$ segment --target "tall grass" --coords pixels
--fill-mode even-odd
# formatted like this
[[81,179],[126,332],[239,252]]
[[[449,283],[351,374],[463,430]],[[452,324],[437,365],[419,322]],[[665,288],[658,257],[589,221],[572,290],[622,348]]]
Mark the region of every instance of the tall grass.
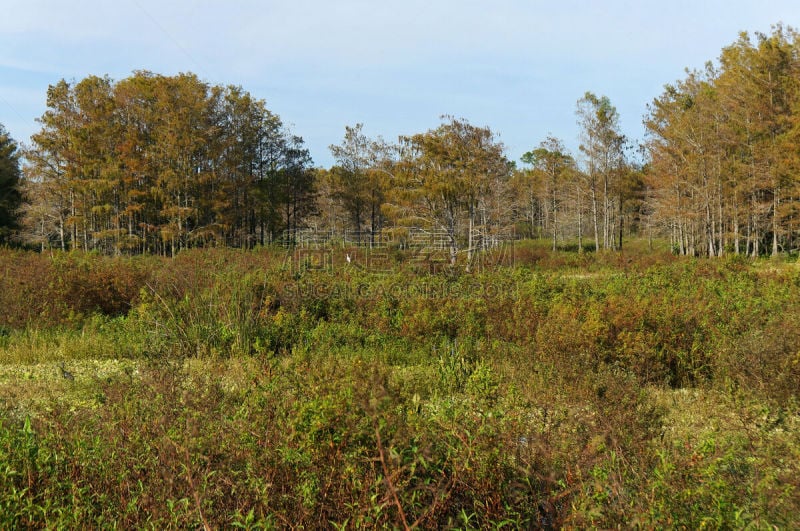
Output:
[[[293,271],[278,251],[193,250],[171,261],[159,259],[109,263],[95,256],[56,257],[49,267],[69,283],[36,281],[1,295],[7,303],[0,342],[0,524],[5,527],[416,527],[430,528],[679,527],[797,527],[800,510],[800,417],[796,382],[800,380],[800,282],[794,265],[658,258],[631,250],[626,258],[602,253],[552,253],[531,245],[514,263],[472,274],[430,274],[401,267],[391,273],[348,268],[319,271]],[[106,277],[109,285],[127,285],[108,300],[127,300],[124,310],[84,301],[67,287]],[[52,259],[17,252],[0,258],[8,268]],[[55,294],[59,304],[34,320],[21,298],[42,309]],[[61,377],[59,362],[73,372],[74,380]]]

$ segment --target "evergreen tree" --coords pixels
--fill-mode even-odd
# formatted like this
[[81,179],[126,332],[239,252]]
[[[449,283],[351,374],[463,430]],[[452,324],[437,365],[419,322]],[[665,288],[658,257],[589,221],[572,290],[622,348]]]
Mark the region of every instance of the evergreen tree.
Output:
[[17,218],[22,199],[20,191],[20,173],[19,156],[17,144],[8,134],[2,124],[0,124],[0,244],[7,244],[12,234],[18,227]]

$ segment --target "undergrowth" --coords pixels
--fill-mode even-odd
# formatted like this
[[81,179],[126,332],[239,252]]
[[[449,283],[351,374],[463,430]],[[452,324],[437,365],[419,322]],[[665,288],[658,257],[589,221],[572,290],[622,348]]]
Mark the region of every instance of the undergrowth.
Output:
[[740,259],[682,260],[667,255],[548,252],[535,246],[521,246],[513,264],[467,274],[418,272],[404,266],[401,255],[392,273],[351,268],[299,270],[280,251],[195,250],[169,260],[158,258],[112,259],[91,255],[41,255],[3,250],[0,313],[0,527],[273,528],[277,527],[526,528],[592,527],[699,528],[792,528],[800,524],[800,406],[796,390],[800,375],[800,275],[794,264],[753,264]]

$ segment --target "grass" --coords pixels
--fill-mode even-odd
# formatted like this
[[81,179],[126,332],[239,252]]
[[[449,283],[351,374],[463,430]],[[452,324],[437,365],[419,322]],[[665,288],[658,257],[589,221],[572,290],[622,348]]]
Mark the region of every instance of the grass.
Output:
[[[631,244],[626,255],[556,252],[528,243],[521,245],[515,263],[467,275],[408,270],[401,259],[392,273],[344,268],[322,271],[292,270],[278,251],[195,250],[172,260],[146,259],[110,264],[101,257],[58,257],[42,270],[69,280],[54,286],[28,270],[28,289],[4,292],[5,314],[0,342],[0,527],[276,528],[297,527],[551,528],[556,527],[735,528],[791,528],[800,525],[800,411],[796,383],[800,374],[800,283],[795,263],[687,260],[647,252],[646,244]],[[94,292],[93,307],[74,288],[96,278],[124,288],[110,294]],[[7,269],[46,258],[17,253],[0,257]],[[10,312],[25,307],[23,298],[44,310],[38,323]],[[60,362],[74,375],[74,381],[61,377]]]

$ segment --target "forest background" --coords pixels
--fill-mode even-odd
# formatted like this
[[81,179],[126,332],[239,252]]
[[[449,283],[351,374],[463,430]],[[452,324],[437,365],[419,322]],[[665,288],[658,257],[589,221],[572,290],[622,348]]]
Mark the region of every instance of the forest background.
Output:
[[107,254],[174,253],[183,248],[220,245],[250,248],[275,242],[296,244],[300,229],[331,234],[349,231],[372,243],[382,232],[401,242],[411,228],[444,233],[453,261],[462,251],[470,262],[473,252],[497,238],[550,238],[554,249],[567,243],[583,249],[618,249],[629,236],[665,237],[678,254],[718,256],[727,253],[752,255],[788,253],[797,249],[799,97],[797,32],[779,25],[769,34],[743,35],[721,51],[720,59],[668,86],[651,104],[644,119],[648,135],[638,146],[620,132],[620,116],[609,98],[588,92],[575,105],[581,133],[580,153],[569,153],[561,139],[549,136],[526,152],[518,163],[508,160],[495,131],[446,115],[438,128],[390,141],[365,136],[362,124],[346,127],[342,143],[329,147],[336,163],[331,169],[315,168],[302,139],[287,128],[278,116],[240,87],[211,86],[190,73],[171,76],[140,72],[120,81],[91,76],[77,82],[62,81],[50,87],[42,127],[24,151],[4,133],[4,158],[11,169],[24,154],[23,175],[7,171],[3,181],[5,240],[10,241],[11,211],[18,230],[16,240],[38,248],[97,250]]

